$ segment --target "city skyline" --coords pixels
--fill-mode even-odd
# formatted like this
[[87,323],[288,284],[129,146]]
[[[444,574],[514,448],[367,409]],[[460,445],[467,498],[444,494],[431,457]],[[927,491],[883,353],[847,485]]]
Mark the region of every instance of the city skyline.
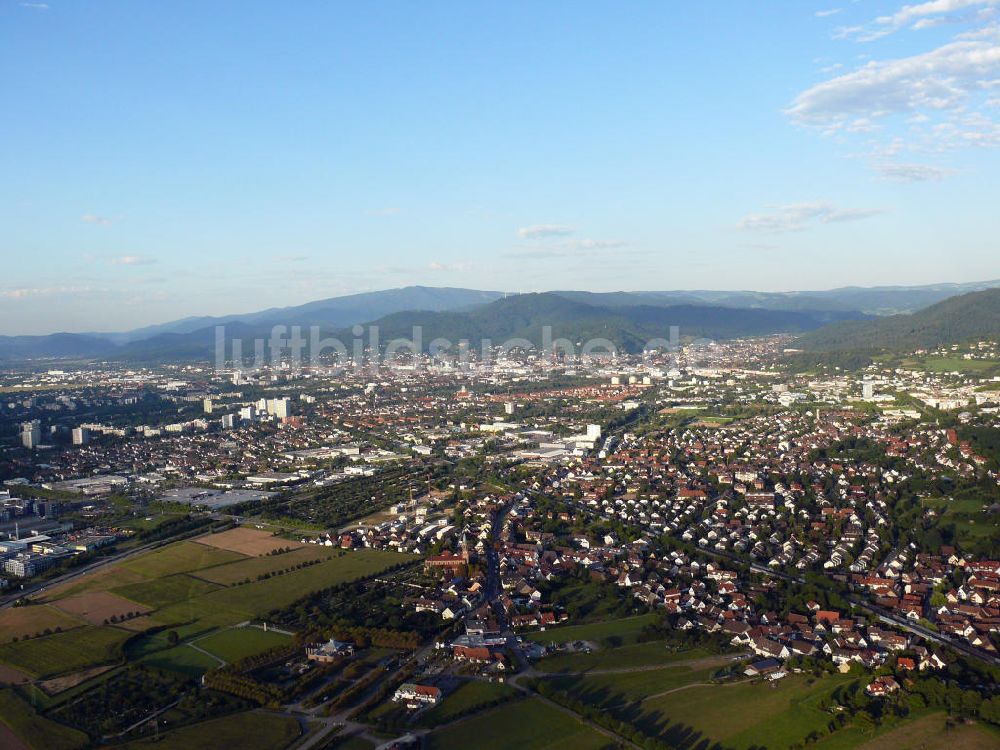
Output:
[[988,178],[998,172],[1000,29],[993,0],[950,0],[904,6],[901,2],[779,3],[754,8],[636,7],[622,9],[596,4],[506,5],[502,8],[248,4],[210,7],[180,3],[131,15],[124,4],[6,3],[0,7],[0,88],[12,114],[2,126],[0,201],[5,272],[0,284],[0,333],[117,331],[193,315],[228,314],[410,284],[522,291],[551,290],[752,289],[772,291],[996,279],[997,191]]

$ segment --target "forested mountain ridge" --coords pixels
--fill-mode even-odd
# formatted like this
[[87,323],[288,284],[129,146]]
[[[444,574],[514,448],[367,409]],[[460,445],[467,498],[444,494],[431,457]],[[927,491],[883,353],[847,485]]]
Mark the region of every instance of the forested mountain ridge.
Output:
[[838,322],[808,333],[798,339],[795,346],[807,351],[881,351],[904,352],[978,340],[1000,340],[1000,289],[987,289],[950,298],[914,313],[857,321]]

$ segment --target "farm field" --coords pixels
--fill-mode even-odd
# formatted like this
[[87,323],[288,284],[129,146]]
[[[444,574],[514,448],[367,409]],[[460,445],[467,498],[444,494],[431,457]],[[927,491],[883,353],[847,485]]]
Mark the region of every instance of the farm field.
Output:
[[[0,673],[11,681],[45,680],[51,693],[35,687],[33,695],[42,707],[60,705],[114,672],[93,668],[120,664],[125,659],[195,678],[216,667],[291,642],[290,635],[248,627],[231,629],[234,625],[270,612],[314,591],[371,575],[416,558],[391,552],[360,550],[348,553],[311,547],[271,556],[249,557],[242,553],[188,540],[167,545],[45,591],[45,602],[0,611],[0,633],[9,637],[0,642]],[[265,532],[247,530],[237,535],[216,534],[212,540],[243,549],[296,545]],[[283,727],[298,731],[296,723],[274,725],[274,717],[255,713],[252,718],[281,731],[260,734],[260,748],[281,748],[291,740]],[[178,747],[215,746],[192,728],[176,732]],[[242,584],[246,578],[291,567],[319,557],[323,562]],[[58,627],[62,631],[27,639],[22,637]],[[115,624],[105,621],[138,613],[137,617]],[[219,583],[202,578],[220,570]],[[164,740],[158,747],[172,747]],[[227,724],[218,724],[223,734]]]
[[231,662],[260,653],[272,648],[289,645],[292,640],[289,636],[271,630],[266,632],[253,626],[223,630],[198,640],[196,645],[227,662]]
[[335,554],[332,550],[312,545],[281,554],[249,558],[206,569],[198,572],[197,577],[207,581],[223,585],[229,585],[249,579],[254,582],[257,576],[289,568],[306,561],[324,560]]
[[430,750],[465,750],[470,747],[479,750],[506,750],[511,747],[520,750],[597,750],[611,744],[608,738],[566,714],[547,705],[537,699],[531,698],[506,704],[429,734],[426,746]]
[[126,614],[136,612],[147,613],[150,608],[108,592],[90,592],[60,599],[54,606],[66,614],[84,619],[92,625],[100,625],[113,617],[119,618]]
[[263,555],[279,548],[290,548],[295,549],[307,546],[300,542],[282,538],[265,531],[244,527],[239,527],[218,533],[199,537],[194,543],[213,549],[238,553],[245,556],[252,557]]
[[279,576],[241,586],[227,588],[212,592],[192,600],[197,605],[205,605],[212,611],[222,610],[241,613],[249,617],[260,616],[273,609],[285,606],[313,591],[356,579],[373,575],[397,563],[415,559],[411,556],[396,553],[371,550],[358,550],[322,563]]
[[553,627],[545,631],[533,631],[524,635],[525,639],[540,643],[565,643],[579,640],[595,642],[608,647],[615,647],[634,643],[638,634],[647,626],[656,623],[657,615],[649,614],[607,621],[580,625],[565,625]]
[[37,683],[37,686],[49,696],[56,696],[115,668],[113,665],[104,665],[83,670],[47,680]]
[[[89,738],[83,733],[47,719],[37,714],[33,707],[11,689],[0,690],[0,747],[20,750],[16,742],[22,747],[34,750],[76,750],[89,744]],[[5,741],[12,738],[13,742],[9,744]]]
[[255,711],[236,714],[184,727],[161,735],[158,741],[152,738],[137,740],[114,746],[115,750],[140,750],[153,747],[157,750],[215,750],[221,747],[238,748],[242,750],[283,750],[299,737],[300,731],[296,719]]
[[25,682],[29,682],[31,678],[29,675],[8,665],[0,664],[0,683],[8,685],[20,684]]
[[151,552],[132,558],[120,563],[121,567],[147,578],[161,578],[172,574],[188,572],[243,559],[243,555],[223,549],[219,549],[192,541],[181,541],[166,546]]
[[115,587],[143,581],[144,577],[139,574],[116,565],[109,565],[84,574],[64,583],[44,589],[40,595],[33,597],[37,601],[53,601],[77,594],[93,591],[104,591]]
[[57,608],[47,605],[29,605],[18,607],[11,607],[0,611],[0,643],[4,643],[16,638],[20,639],[26,636],[33,636],[37,633],[43,632],[47,628],[53,630],[58,627],[65,631],[85,624],[82,620]]
[[[588,653],[561,653],[546,657],[536,663],[536,669],[543,672],[554,673],[566,671],[580,672],[590,670],[615,669],[648,666],[668,665],[675,662],[705,658],[709,656],[708,652],[702,649],[691,649],[679,651],[669,651],[663,642],[657,641],[610,649],[602,649]],[[721,657],[722,662],[731,661],[726,657]]]
[[40,638],[0,645],[0,660],[36,677],[50,677],[113,661],[121,657],[123,643],[133,634],[114,627],[86,626]]

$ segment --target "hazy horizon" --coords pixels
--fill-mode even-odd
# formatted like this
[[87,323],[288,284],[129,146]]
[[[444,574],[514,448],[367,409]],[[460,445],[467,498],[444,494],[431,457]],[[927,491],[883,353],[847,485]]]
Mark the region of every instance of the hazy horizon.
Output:
[[[412,285],[359,292],[354,292],[312,299],[304,299],[290,305],[275,306],[270,308],[252,308],[205,314],[184,314],[116,330],[74,330],[66,329],[27,333],[16,331],[5,331],[0,324],[0,336],[49,335],[66,333],[104,335],[120,334],[182,321],[188,319],[237,317],[260,313],[270,309],[278,310],[330,300],[383,292],[421,288],[428,289],[461,289],[472,292],[495,293],[512,296],[526,294],[570,292],[596,293],[653,294],[741,293],[754,294],[781,294],[806,296],[853,289],[859,290],[922,289],[938,287],[963,286],[980,284],[1000,286],[1000,279],[983,279],[966,282],[941,281],[923,285],[884,285],[866,286],[850,285],[825,289],[802,289],[780,290],[742,289],[611,289],[604,292],[591,289],[544,289],[520,291],[497,289],[474,289],[466,287],[453,287],[421,285]],[[822,309],[822,305],[818,305],[816,309]]]

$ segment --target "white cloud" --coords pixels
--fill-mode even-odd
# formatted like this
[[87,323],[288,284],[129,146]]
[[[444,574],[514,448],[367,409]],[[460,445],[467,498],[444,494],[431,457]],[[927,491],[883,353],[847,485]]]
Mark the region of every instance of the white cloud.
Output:
[[843,125],[854,117],[882,117],[894,113],[909,113],[924,110],[944,110],[956,107],[968,99],[973,93],[984,89],[984,82],[1000,75],[1000,44],[987,41],[962,40],[946,44],[930,52],[888,61],[871,61],[859,69],[816,85],[799,94],[785,111],[794,121],[817,125]]
[[[995,105],[1000,84],[1000,24],[983,22],[983,27],[961,34],[931,50],[901,58],[870,61],[849,72],[831,77],[801,92],[784,111],[788,118],[801,125],[812,127],[844,144],[854,138],[874,170],[885,178],[900,182],[939,180],[958,171],[944,168],[910,169],[932,155],[962,149],[1000,146],[1000,113]],[[927,3],[905,7],[896,14],[878,19],[885,24],[914,24],[929,13],[931,8],[958,7],[947,3]]]
[[89,224],[103,226],[109,226],[113,224],[115,220],[110,218],[88,213],[80,217],[82,221]]
[[473,269],[473,264],[463,262],[451,264],[435,261],[428,264],[427,269],[434,272],[466,272]]
[[841,27],[834,32],[834,38],[852,38],[861,42],[872,42],[905,28],[912,30],[921,30],[952,23],[973,23],[986,21],[995,17],[996,8],[1000,5],[1000,0],[931,0],[927,2],[903,6],[894,13],[877,17],[869,24]]
[[800,231],[818,224],[839,223],[862,220],[884,213],[884,209],[870,208],[858,208],[840,209],[825,201],[817,201],[773,206],[769,206],[766,212],[748,214],[737,223],[737,229],[751,231],[773,233]]
[[573,239],[560,243],[560,247],[572,250],[591,250],[610,249],[623,247],[627,245],[626,241],[618,240]]
[[876,171],[885,179],[894,182],[907,183],[939,181],[957,172],[957,170],[925,164],[908,164],[887,162],[875,166]]
[[841,13],[844,8],[832,8],[823,10],[819,10],[815,12],[815,16],[820,18],[829,17]]
[[60,286],[56,287],[31,288],[23,287],[4,290],[0,290],[0,297],[11,299],[26,299],[36,297],[43,297],[57,295],[73,295],[90,293],[94,290],[89,287],[67,286]]
[[31,2],[21,2],[18,4],[22,7],[31,9],[35,10],[46,11],[50,9],[50,7],[47,3]]
[[566,236],[573,234],[575,230],[573,227],[550,224],[542,224],[518,228],[517,233],[520,237],[527,239],[540,239],[553,237]]
[[155,263],[155,259],[147,256],[135,255],[125,255],[119,257],[113,258],[109,261],[113,265],[132,266],[143,265],[147,265]]

